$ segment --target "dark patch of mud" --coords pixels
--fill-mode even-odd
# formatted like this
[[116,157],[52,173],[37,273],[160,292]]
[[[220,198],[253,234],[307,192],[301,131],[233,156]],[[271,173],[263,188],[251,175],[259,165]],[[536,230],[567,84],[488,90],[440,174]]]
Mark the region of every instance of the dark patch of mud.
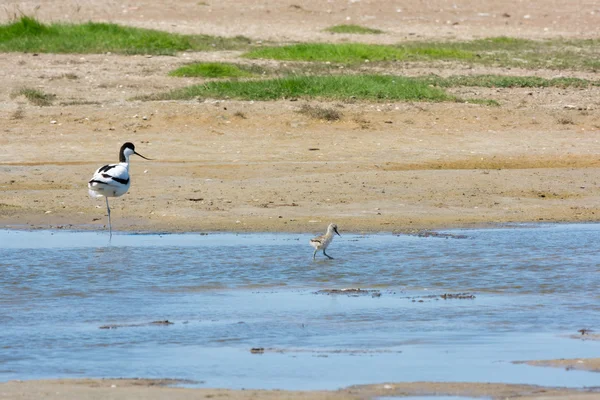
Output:
[[[455,234],[438,232],[434,231],[426,230],[420,230],[416,231],[410,231],[404,234],[412,236],[423,237],[427,237],[449,239],[468,239],[470,236],[459,234]],[[399,236],[401,234],[396,234]]]
[[164,326],[173,325],[174,323],[168,320],[160,320],[158,321],[154,321],[146,323],[130,324],[109,324],[100,326],[99,329],[110,329],[127,328],[133,327],[156,326]]
[[389,354],[391,353],[398,354],[403,352],[399,350],[377,349],[310,349],[294,348],[256,347],[250,349],[250,352],[254,354],[275,353],[279,354],[302,353],[307,353],[312,354],[318,357],[326,357],[329,355],[341,354],[356,355],[383,354]]
[[[375,298],[377,297],[381,297],[382,293],[380,290],[372,289],[348,288],[342,289],[324,289],[313,292],[314,294],[325,295],[343,295],[351,297],[355,297],[368,296]],[[395,294],[394,292],[390,292],[391,294]]]
[[472,300],[477,297],[472,293],[465,292],[461,293],[445,293],[440,295],[436,294],[421,296],[405,297],[413,302],[418,302],[420,303],[432,301],[447,300]]

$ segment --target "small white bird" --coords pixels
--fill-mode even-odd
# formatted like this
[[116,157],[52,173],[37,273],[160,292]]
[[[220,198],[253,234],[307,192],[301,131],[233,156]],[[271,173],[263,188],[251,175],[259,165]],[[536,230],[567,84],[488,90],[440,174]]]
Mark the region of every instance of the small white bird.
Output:
[[310,240],[310,244],[315,248],[313,255],[313,260],[315,259],[317,251],[322,250],[324,255],[330,259],[334,259],[326,253],[326,249],[333,239],[334,233],[341,237],[338,231],[336,224],[331,223],[327,228],[327,232],[323,235],[314,238]]
[[127,192],[131,183],[129,172],[129,157],[133,154],[137,155],[145,159],[150,160],[135,151],[135,147],[132,143],[128,142],[121,146],[118,164],[111,164],[105,165],[96,170],[92,178],[88,183],[89,195],[94,198],[105,197],[108,214],[108,218],[110,237],[112,237],[112,230],[108,197],[117,197],[121,196]]

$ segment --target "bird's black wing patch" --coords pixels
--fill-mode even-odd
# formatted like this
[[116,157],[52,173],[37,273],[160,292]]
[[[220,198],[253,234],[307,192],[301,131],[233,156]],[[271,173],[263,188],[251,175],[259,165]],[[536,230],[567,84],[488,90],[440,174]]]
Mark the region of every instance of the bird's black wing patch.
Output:
[[106,172],[115,167],[117,166],[114,164],[110,165],[106,165],[100,168],[98,171],[100,173]]
[[321,244],[322,243],[321,239],[312,239],[309,241],[313,243],[317,243]]
[[102,174],[102,175],[104,178],[111,179],[116,182],[121,184],[125,185],[129,183],[129,178],[125,179],[114,177],[108,174]]
[[113,177],[112,179],[117,182],[121,184],[125,185],[129,183],[129,177],[128,179],[124,179]]

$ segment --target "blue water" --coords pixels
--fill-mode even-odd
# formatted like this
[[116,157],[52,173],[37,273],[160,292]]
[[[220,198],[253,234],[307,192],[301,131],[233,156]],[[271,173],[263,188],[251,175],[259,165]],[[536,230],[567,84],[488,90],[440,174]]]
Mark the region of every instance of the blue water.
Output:
[[[388,397],[379,397],[375,400],[472,400],[474,397],[454,396],[409,396],[395,397],[392,396]],[[478,397],[478,399],[483,400],[490,399],[488,398],[484,398]]]
[[[589,372],[515,365],[512,361],[534,359],[600,357],[600,342],[568,338],[582,328],[600,328],[600,279],[599,224],[530,226],[496,229],[446,231],[447,237],[423,237],[400,235],[345,235],[336,238],[328,250],[335,260],[320,258],[313,262],[307,234],[115,234],[109,244],[106,233],[51,231],[0,231],[0,380],[63,377],[168,377],[194,380],[197,386],[240,388],[332,389],[355,384],[397,381],[455,381],[524,383],[576,387],[600,385],[600,375]],[[380,295],[317,294],[317,290],[349,288],[377,289]],[[438,295],[467,292],[476,298],[444,300]],[[159,320],[171,320],[171,325],[147,324]],[[264,354],[251,354],[253,347],[265,348]],[[99,329],[106,325],[116,325],[116,329]]]

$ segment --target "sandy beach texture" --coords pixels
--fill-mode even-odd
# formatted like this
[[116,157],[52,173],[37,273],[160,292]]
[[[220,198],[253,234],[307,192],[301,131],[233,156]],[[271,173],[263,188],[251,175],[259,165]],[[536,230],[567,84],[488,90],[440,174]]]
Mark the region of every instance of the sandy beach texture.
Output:
[[537,366],[554,367],[563,368],[569,370],[583,370],[587,371],[600,372],[600,358],[584,358],[580,359],[566,359],[544,360],[536,360],[521,362],[516,363],[524,363],[528,365]]
[[[128,195],[112,200],[114,229],[156,231],[287,231],[320,232],[333,220],[344,231],[399,231],[518,222],[555,222],[598,221],[600,217],[600,190],[597,184],[600,147],[600,86],[587,89],[540,88],[512,89],[453,88],[452,92],[467,98],[474,94],[500,102],[500,107],[455,103],[370,103],[334,102],[317,104],[339,110],[344,116],[337,122],[314,120],[297,112],[306,101],[248,102],[235,101],[139,102],[131,98],[197,83],[199,79],[167,77],[169,71],[188,62],[201,60],[246,62],[235,52],[183,53],[173,57],[102,55],[5,54],[0,59],[0,115],[3,120],[0,159],[0,227],[102,229],[106,223],[104,201],[88,199],[86,185],[96,167],[117,161],[119,146],[126,141],[135,142],[138,151],[155,161],[132,160],[132,185]],[[179,1],[176,8],[155,0],[140,1],[130,6],[93,0],[75,7],[72,2],[58,0],[50,7],[43,3],[7,1],[6,9],[34,14],[43,20],[102,20],[179,32],[224,35],[244,34],[256,40],[351,41],[360,40],[381,43],[420,39],[469,39],[507,34],[523,38],[594,37],[600,28],[594,7],[568,2],[470,1],[455,5],[442,0],[404,5],[398,13],[395,3],[387,1],[331,1],[323,8],[318,1],[303,1],[300,10],[290,1],[245,1],[242,8],[233,1],[212,2],[199,6],[196,1]],[[569,76],[598,80],[600,74],[592,72],[471,67],[450,63],[434,65],[399,63],[376,71],[414,76],[434,73],[442,76],[480,74],[533,75],[547,78]],[[321,29],[348,20],[353,22],[386,29],[383,35],[331,35]],[[22,87],[34,87],[57,96],[54,106],[39,107],[12,93]],[[277,61],[258,61],[277,67]]]
[[257,399],[270,400],[359,400],[390,396],[399,397],[429,395],[442,395],[478,397],[497,399],[544,400],[590,400],[599,398],[598,392],[525,385],[465,383],[432,383],[428,382],[394,383],[355,386],[334,391],[304,391],[251,390],[201,389],[175,388],[164,385],[176,382],[168,380],[147,380],[113,379],[101,380],[83,379],[81,380],[68,380],[11,382],[0,384],[0,398],[13,398],[22,400],[53,399],[83,399],[96,400],[115,399],[142,400],[169,399],[173,400],[190,399],[225,398],[235,400]]

